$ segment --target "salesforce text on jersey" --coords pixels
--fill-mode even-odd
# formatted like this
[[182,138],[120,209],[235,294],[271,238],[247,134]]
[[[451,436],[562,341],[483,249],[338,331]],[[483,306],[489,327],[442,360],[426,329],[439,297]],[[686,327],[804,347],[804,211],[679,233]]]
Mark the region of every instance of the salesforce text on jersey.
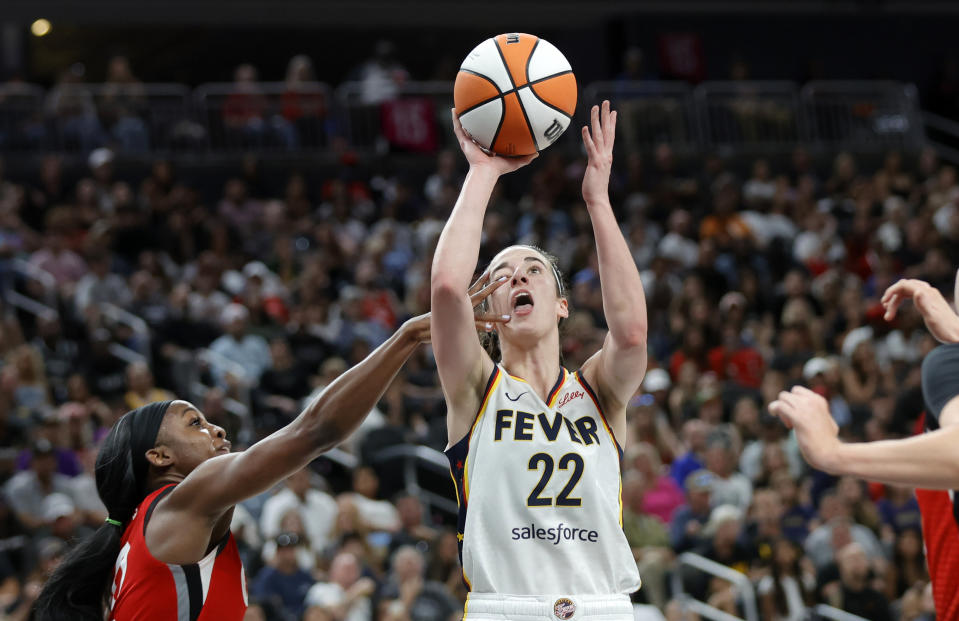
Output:
[[562,541],[580,541],[594,543],[598,541],[598,532],[594,530],[583,529],[567,526],[562,523],[555,527],[547,528],[538,527],[533,523],[528,526],[512,528],[512,540],[542,540],[551,542],[556,546]]

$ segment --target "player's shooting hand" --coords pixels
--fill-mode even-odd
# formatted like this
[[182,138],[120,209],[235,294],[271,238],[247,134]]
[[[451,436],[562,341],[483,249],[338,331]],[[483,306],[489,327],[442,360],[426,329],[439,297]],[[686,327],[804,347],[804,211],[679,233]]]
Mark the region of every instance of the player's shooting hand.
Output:
[[488,154],[481,149],[466,132],[462,126],[455,109],[451,109],[454,133],[462,152],[473,169],[486,168],[492,171],[498,176],[517,170],[528,164],[538,157],[538,153],[527,156],[515,157],[508,157]]
[[832,468],[840,442],[838,438],[838,426],[832,417],[826,399],[805,387],[798,386],[789,391],[783,391],[769,406],[769,411],[780,418],[787,427],[795,430],[799,446],[807,462],[815,468],[829,472]]

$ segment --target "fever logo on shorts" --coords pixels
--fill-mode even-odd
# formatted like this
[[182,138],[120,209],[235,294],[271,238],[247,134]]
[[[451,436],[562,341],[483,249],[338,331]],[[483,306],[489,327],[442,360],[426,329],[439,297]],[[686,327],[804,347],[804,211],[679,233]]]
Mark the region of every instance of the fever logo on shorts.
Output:
[[554,604],[554,615],[561,620],[568,620],[574,615],[576,608],[575,603],[569,599],[565,598],[559,598]]

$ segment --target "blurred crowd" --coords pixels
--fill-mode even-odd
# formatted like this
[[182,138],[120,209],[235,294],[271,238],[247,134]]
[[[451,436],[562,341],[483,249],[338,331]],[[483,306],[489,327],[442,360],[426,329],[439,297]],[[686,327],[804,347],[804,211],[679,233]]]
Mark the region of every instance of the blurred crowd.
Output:
[[[755,584],[762,619],[803,620],[807,606],[825,602],[873,621],[932,619],[918,508],[912,490],[834,478],[806,467],[789,432],[765,408],[779,391],[801,383],[826,396],[845,440],[902,437],[921,429],[920,360],[935,344],[911,305],[886,324],[878,298],[901,276],[927,280],[952,299],[959,235],[957,171],[928,151],[908,157],[894,151],[871,163],[844,152],[824,161],[800,149],[780,162],[733,163],[715,154],[683,161],[664,143],[649,157],[620,153],[611,186],[614,209],[641,273],[648,303],[650,366],[642,390],[631,402],[623,472],[624,528],[644,581],[634,600],[680,619],[670,579],[677,574],[688,593],[734,614],[743,603],[734,584],[677,564],[677,555],[690,550],[742,573]],[[428,175],[362,168],[346,160],[336,172],[321,177],[293,170],[279,187],[264,182],[252,158],[224,182],[218,200],[209,200],[167,160],[156,160],[145,177],[118,178],[113,151],[94,149],[78,182],[67,182],[62,160],[50,154],[30,178],[0,180],[0,478],[0,610],[22,619],[39,585],[72,541],[104,521],[91,472],[99,440],[123,412],[153,400],[189,397],[242,448],[290,421],[310,398],[383,341],[407,318],[428,311],[431,255],[465,173],[459,153],[439,152]],[[309,467],[268,493],[237,506],[234,523],[249,581],[250,619],[431,621],[460,618],[465,591],[457,557],[456,517],[388,477],[377,457],[384,448],[407,443],[444,450],[446,438],[443,401],[430,349],[422,346],[411,358],[357,434],[342,449],[357,462],[343,482]],[[580,188],[585,160],[547,151],[532,167],[498,184],[485,219],[479,269],[506,244],[533,243],[556,255],[571,285],[571,315],[561,336],[564,365],[573,370],[601,346],[605,329],[596,253]]]

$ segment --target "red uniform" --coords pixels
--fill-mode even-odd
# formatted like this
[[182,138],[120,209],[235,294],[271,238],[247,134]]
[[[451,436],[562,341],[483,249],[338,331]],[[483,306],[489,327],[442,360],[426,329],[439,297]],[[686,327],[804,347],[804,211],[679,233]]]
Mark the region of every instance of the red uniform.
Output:
[[922,517],[922,526],[925,543],[928,568],[932,583],[937,619],[959,619],[959,524],[959,510],[953,492],[949,491],[916,489],[916,494]]
[[157,503],[175,487],[171,484],[152,493],[141,502],[123,535],[121,550],[116,563],[110,621],[227,621],[243,619],[247,605],[247,597],[244,571],[235,541],[231,533],[224,537],[214,550],[196,564],[180,565],[163,563],[153,557],[145,542],[146,525]]
[[[954,491],[916,489],[916,495],[921,514],[923,537],[926,550],[926,558],[932,586],[937,618],[946,619],[959,619],[959,504]],[[940,427],[935,417],[926,415],[925,420],[925,429],[932,432]]]

